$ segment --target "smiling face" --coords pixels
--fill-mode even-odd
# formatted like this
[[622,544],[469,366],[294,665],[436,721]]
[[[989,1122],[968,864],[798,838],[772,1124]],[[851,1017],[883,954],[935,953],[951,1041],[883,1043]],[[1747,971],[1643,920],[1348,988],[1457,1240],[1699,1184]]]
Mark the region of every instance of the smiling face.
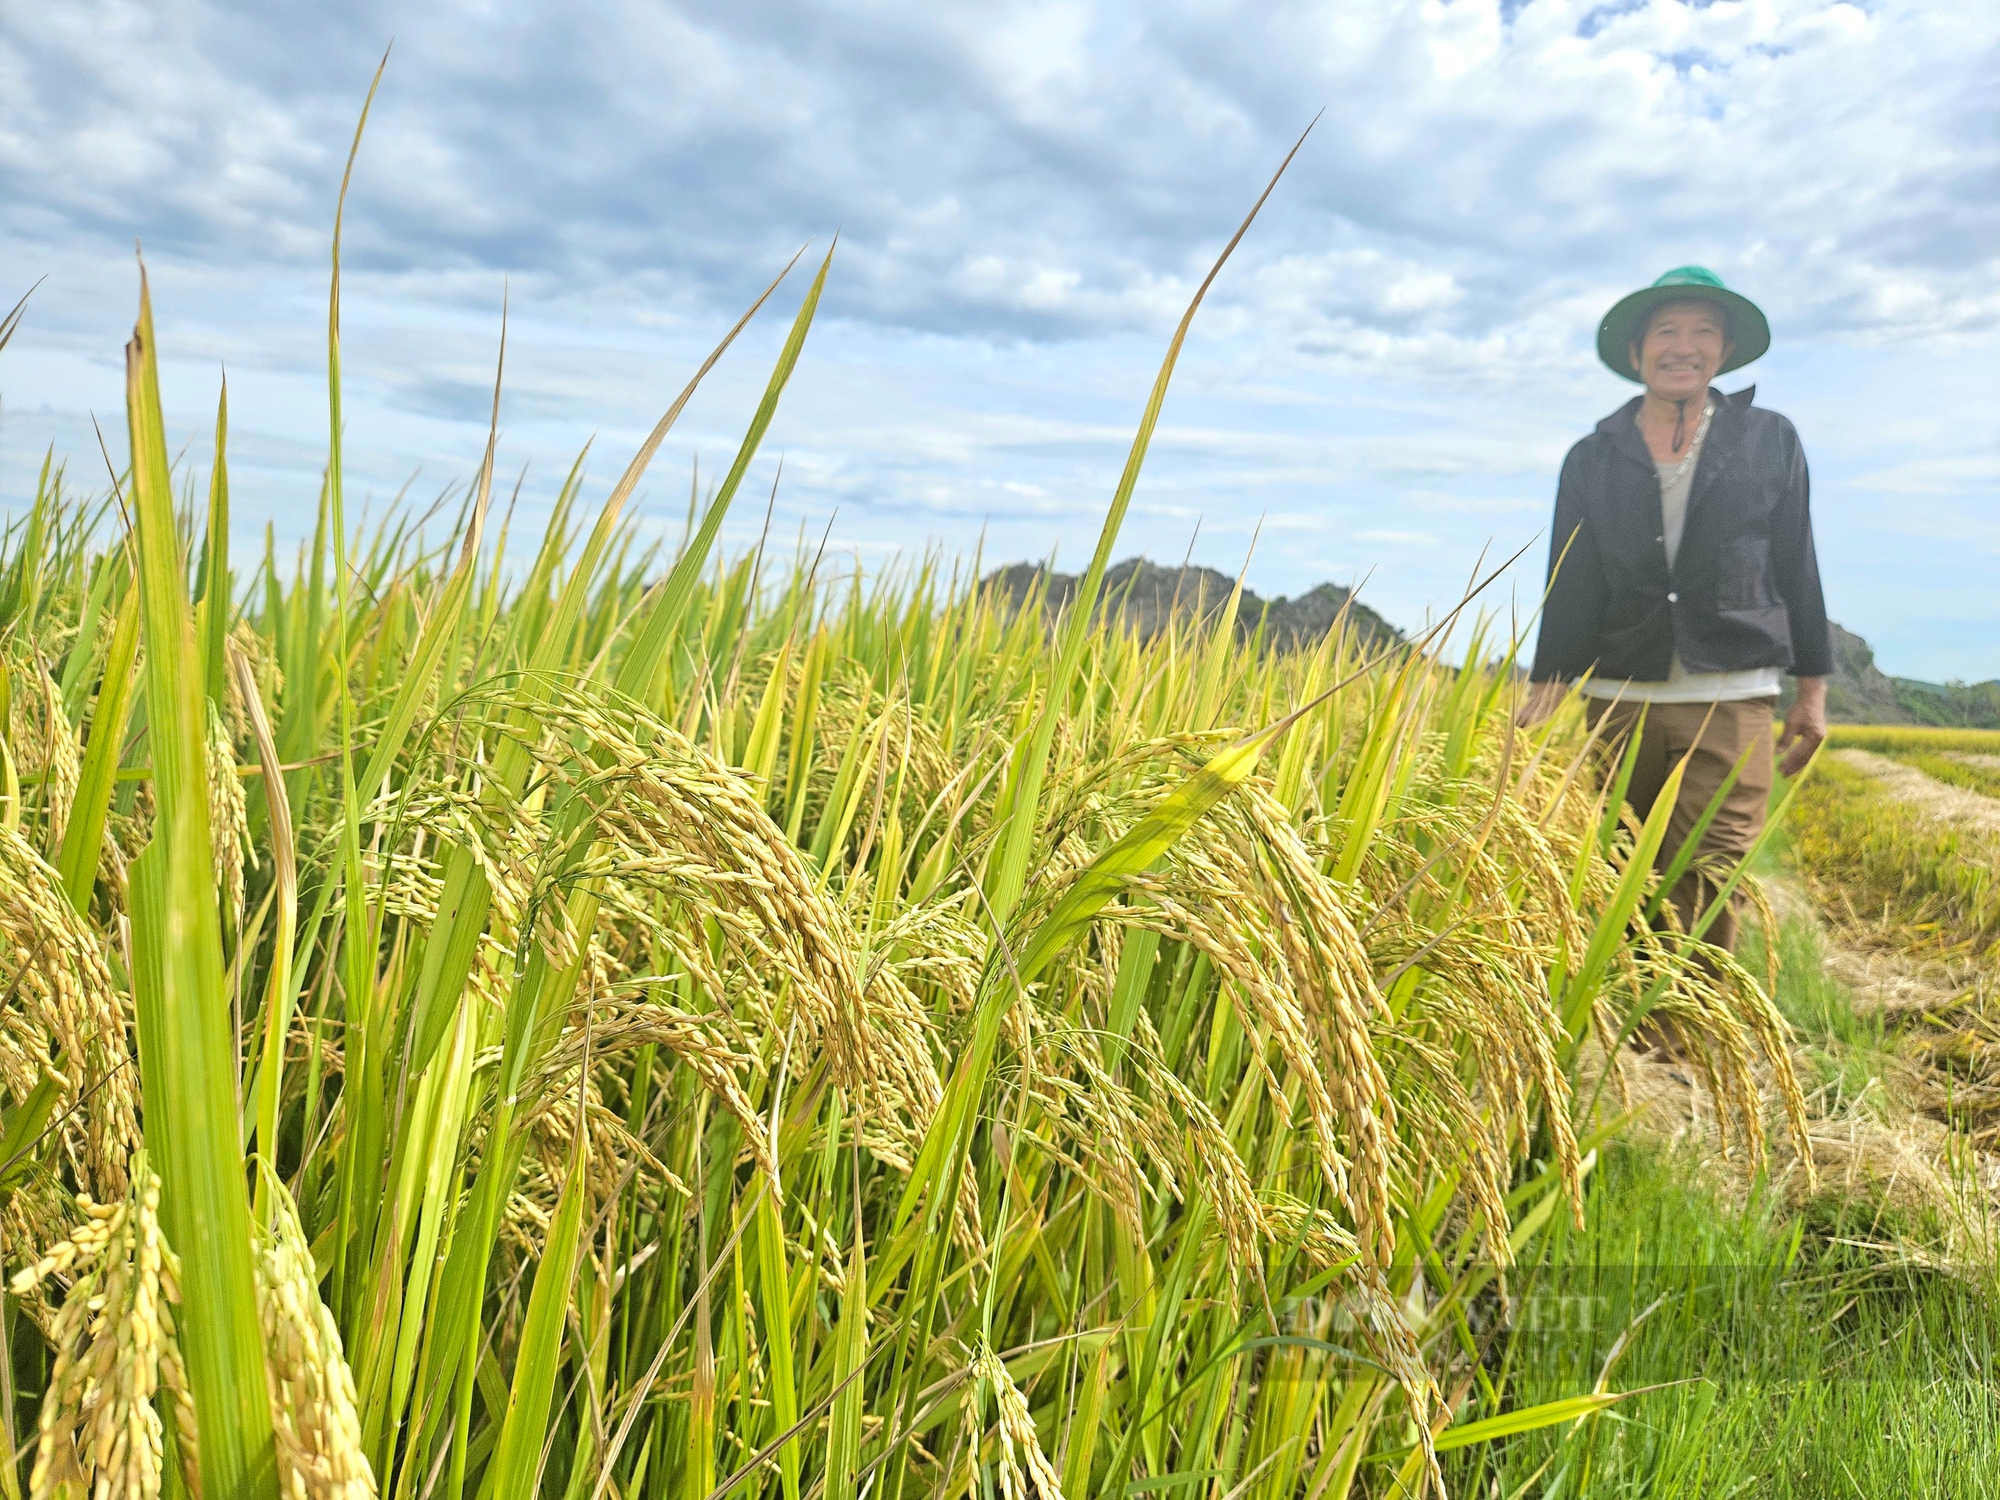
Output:
[[1650,392],[1660,399],[1677,402],[1692,399],[1704,393],[1735,346],[1728,340],[1725,316],[1716,303],[1698,298],[1665,302],[1652,311],[1640,341],[1630,345],[1633,366]]

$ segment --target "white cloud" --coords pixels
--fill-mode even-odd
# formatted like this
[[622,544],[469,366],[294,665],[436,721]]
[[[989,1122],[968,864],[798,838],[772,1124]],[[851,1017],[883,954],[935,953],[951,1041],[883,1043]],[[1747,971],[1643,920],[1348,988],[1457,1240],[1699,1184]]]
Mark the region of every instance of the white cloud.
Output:
[[[540,474],[601,430],[597,465],[613,469],[711,342],[799,243],[843,235],[821,320],[771,441],[789,454],[779,516],[825,518],[854,546],[987,543],[989,558],[1088,545],[1170,327],[1230,229],[1306,120],[1327,111],[1195,325],[1136,506],[1152,548],[1244,549],[1259,518],[1286,543],[1258,551],[1259,589],[1308,587],[1333,558],[1395,556],[1370,587],[1380,607],[1411,616],[1455,591],[1480,544],[1533,536],[1564,448],[1624,393],[1594,362],[1590,333],[1609,300],[1675,262],[1708,263],[1768,308],[1779,342],[1754,375],[1808,437],[1836,613],[1865,632],[1903,632],[1903,670],[2000,674],[2000,604],[1971,635],[1904,579],[1973,562],[1916,555],[1909,531],[1880,531],[1859,497],[1895,493],[1957,518],[1994,494],[1990,411],[2000,357],[2000,140],[1991,127],[2000,12],[1979,3],[1638,0],[1282,0],[1252,5],[1029,3],[521,3],[232,8],[214,0],[84,0],[0,12],[0,295],[53,271],[0,371],[0,504],[12,501],[46,441],[93,458],[88,413],[115,414],[135,236],[148,246],[178,421],[195,435],[225,359],[241,436],[244,513],[294,527],[317,482],[327,226],[355,109],[385,38],[398,37],[349,203],[347,308],[351,472],[386,493],[418,467],[440,484],[477,462],[504,275],[514,308],[505,441]],[[654,481],[663,497],[730,448],[779,334],[757,327],[690,410]]]
[[[1850,489],[1914,496],[1960,495],[1969,491],[1983,491],[1991,499],[2000,495],[2000,455],[1986,454],[1915,459],[1876,471],[1857,475],[1845,482]],[[1992,504],[1996,517],[2000,517],[2000,498]]]

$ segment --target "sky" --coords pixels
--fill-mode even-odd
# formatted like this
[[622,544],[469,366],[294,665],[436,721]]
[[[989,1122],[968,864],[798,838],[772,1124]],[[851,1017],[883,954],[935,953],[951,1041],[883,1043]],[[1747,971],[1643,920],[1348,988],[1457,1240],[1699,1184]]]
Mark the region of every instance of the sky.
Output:
[[122,351],[137,305],[136,241],[151,278],[171,436],[204,469],[225,369],[237,546],[308,535],[327,447],[326,307],[333,208],[353,126],[376,63],[394,38],[347,202],[342,308],[349,505],[427,504],[474,472],[484,446],[505,300],[499,464],[528,531],[587,442],[586,495],[599,498],[708,351],[802,245],[808,256],[708,379],[655,460],[641,494],[646,528],[677,536],[691,489],[727,468],[816,260],[838,236],[819,319],[727,529],[730,547],[753,546],[764,526],[875,571],[902,557],[1087,560],[1167,340],[1196,286],[1299,133],[1318,121],[1194,323],[1117,552],[1217,565],[1270,596],[1339,580],[1405,627],[1454,604],[1479,558],[1530,551],[1490,598],[1526,617],[1540,588],[1554,478],[1564,451],[1633,390],[1595,361],[1593,331],[1608,304],[1674,265],[1707,264],[1770,315],[1773,351],[1722,383],[1792,417],[1805,442],[1829,613],[1870,640],[1887,671],[1936,680],[2000,678],[2000,6],[1985,1],[1331,0],[1327,3],[768,3],[265,3],[0,0],[0,312],[42,277],[0,366],[0,509],[19,512],[51,447],[79,485],[104,487],[94,419],[122,458]]

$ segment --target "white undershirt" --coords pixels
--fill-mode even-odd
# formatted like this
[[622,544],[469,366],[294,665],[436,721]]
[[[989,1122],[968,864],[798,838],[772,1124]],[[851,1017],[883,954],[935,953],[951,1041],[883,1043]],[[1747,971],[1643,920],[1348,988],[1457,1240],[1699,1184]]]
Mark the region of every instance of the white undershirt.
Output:
[[[1580,685],[1584,695],[1606,699],[1668,703],[1741,701],[1779,694],[1781,673],[1776,666],[1717,672],[1687,673],[1675,652],[1665,681],[1593,679]],[[1682,538],[1697,460],[1657,467],[1661,487],[1662,535],[1670,576]]]

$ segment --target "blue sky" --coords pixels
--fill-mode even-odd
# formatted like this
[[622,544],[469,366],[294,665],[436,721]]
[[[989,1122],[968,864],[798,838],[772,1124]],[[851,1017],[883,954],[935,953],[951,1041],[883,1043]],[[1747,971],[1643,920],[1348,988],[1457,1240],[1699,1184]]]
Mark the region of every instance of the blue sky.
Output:
[[[503,285],[512,290],[501,460],[533,516],[591,437],[598,495],[702,356],[794,249],[841,235],[822,315],[730,532],[747,546],[782,455],[775,527],[820,534],[867,567],[931,545],[996,561],[1087,555],[1164,343],[1195,284],[1298,131],[1326,112],[1196,323],[1120,549],[1240,569],[1266,594],[1367,577],[1365,598],[1404,625],[1454,599],[1483,546],[1510,552],[1543,530],[1561,453],[1629,391],[1595,362],[1590,335],[1606,304],[1673,264],[1704,262],[1766,307],[1774,351],[1737,377],[1798,423],[1813,467],[1821,562],[1833,616],[1869,637],[1889,671],[1943,679],[2000,677],[2000,7],[1962,0],[1852,5],[1807,0],[1254,4],[356,4],[74,3],[0,8],[0,305],[47,275],[0,367],[0,505],[19,506],[50,444],[88,481],[101,472],[91,414],[116,443],[139,239],[152,277],[172,423],[204,464],[219,370],[230,373],[233,490],[244,542],[269,519],[284,540],[307,528],[325,449],[324,328],[328,233],[345,144],[375,59],[396,40],[351,197],[344,307],[350,494],[430,498],[474,469],[483,444]],[[711,378],[650,471],[648,524],[678,530],[693,462],[726,464],[805,280],[798,278]],[[1540,583],[1539,542],[1516,590],[1525,608]]]

